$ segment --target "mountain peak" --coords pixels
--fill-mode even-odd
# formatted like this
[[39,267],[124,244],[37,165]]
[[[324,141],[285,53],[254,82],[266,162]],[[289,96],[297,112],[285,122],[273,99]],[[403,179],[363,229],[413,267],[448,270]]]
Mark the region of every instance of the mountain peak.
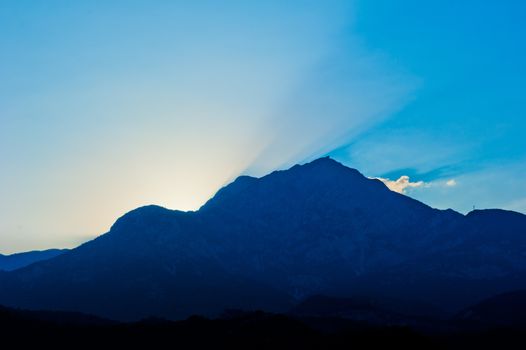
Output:
[[339,162],[335,160],[329,156],[325,156],[300,165],[298,164],[294,166],[290,169],[309,168],[322,169],[339,169],[337,168],[343,169],[343,168],[347,169],[351,169],[357,171],[357,170],[350,168]]
[[147,206],[142,206],[133,210],[130,211],[125,214],[120,218],[117,220],[135,218],[140,217],[144,217],[152,215],[156,216],[157,215],[161,213],[167,212],[171,212],[171,210],[157,205],[145,205]]
[[322,157],[307,163],[295,165],[288,169],[275,171],[265,176],[258,178],[247,176],[241,176],[231,183],[220,189],[202,208],[206,210],[219,205],[224,207],[226,202],[233,201],[237,203],[242,197],[245,204],[251,202],[258,198],[270,199],[277,195],[276,199],[288,193],[288,199],[298,198],[298,194],[292,191],[311,191],[316,189],[323,192],[326,185],[345,187],[349,189],[360,189],[367,188],[384,189],[384,184],[380,186],[363,175],[357,170],[348,167],[329,157]]
[[299,166],[308,169],[308,168],[313,169],[318,169],[321,171],[345,171],[348,173],[354,173],[354,175],[358,175],[361,177],[366,178],[361,172],[354,168],[349,167],[340,162],[337,161],[329,156],[319,158],[312,161]]
[[332,166],[336,165],[343,166],[343,164],[335,160],[329,156],[325,156],[325,157],[318,158],[308,163],[306,163],[306,165],[308,164],[312,165],[321,166],[331,165]]
[[149,225],[153,222],[158,222],[162,217],[171,216],[174,211],[157,205],[146,205],[148,206],[143,206],[126,213],[118,219],[113,225],[110,230],[111,232],[122,231],[128,231],[132,227],[144,227]]
[[328,156],[319,158],[304,164],[297,164],[286,170],[281,170],[271,173],[263,178],[273,177],[276,174],[289,174],[293,176],[299,175],[317,178],[327,178],[335,176],[345,176],[348,180],[350,175],[356,179],[362,180],[366,180],[367,178],[357,170],[349,167],[339,162]]

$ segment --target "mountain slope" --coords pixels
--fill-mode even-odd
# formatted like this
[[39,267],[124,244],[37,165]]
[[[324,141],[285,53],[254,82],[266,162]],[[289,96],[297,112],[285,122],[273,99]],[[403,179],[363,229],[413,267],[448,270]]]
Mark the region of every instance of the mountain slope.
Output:
[[4,255],[0,254],[0,270],[6,271],[10,271],[18,269],[29,265],[37,262],[53,258],[66,252],[68,249],[48,249],[50,250],[36,251],[32,251],[8,255]]
[[337,296],[368,295],[418,301],[449,309],[458,308],[507,289],[525,287],[526,215],[502,211],[478,211],[465,216],[450,210],[436,210],[406,196],[390,191],[379,181],[366,178],[358,172],[328,158],[323,158],[310,163],[275,172],[259,179],[243,176],[221,190],[197,212],[172,211],[154,206],[143,207],[126,214],[116,222],[108,233],[61,256],[0,276],[0,303],[23,307],[82,311],[112,318],[131,319],[152,315],[180,318],[195,313],[214,315],[226,308],[261,308],[272,311],[286,311],[291,304],[311,295],[324,294]]

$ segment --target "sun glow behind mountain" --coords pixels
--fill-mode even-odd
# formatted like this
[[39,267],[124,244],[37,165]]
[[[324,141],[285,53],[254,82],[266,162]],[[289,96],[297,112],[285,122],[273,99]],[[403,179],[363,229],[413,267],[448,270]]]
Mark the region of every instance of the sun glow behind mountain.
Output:
[[526,201],[521,174],[526,172],[526,147],[523,94],[526,52],[524,20],[526,13],[524,2],[512,0],[496,3],[441,1],[421,2],[357,1],[307,2],[303,1],[251,2],[177,1],[85,2],[5,0],[0,5],[0,253],[55,247],[71,247],[107,231],[115,218],[135,207],[151,203],[183,210],[196,210],[219,188],[241,174],[260,175],[327,155],[372,177],[382,178],[406,194],[440,209],[451,208],[466,214],[473,208],[503,208],[526,212]]
[[[17,17],[3,24],[20,42],[9,42],[12,54],[6,66],[23,67],[13,61],[31,49],[32,56],[25,56],[27,73],[5,72],[9,81],[21,87],[16,90],[1,90],[7,94],[2,108],[1,157],[10,165],[8,174],[4,176],[0,244],[5,252],[50,246],[71,246],[107,230],[116,216],[142,204],[153,203],[183,210],[197,209],[220,187],[241,173],[260,175],[276,168],[316,157],[339,146],[355,134],[380,121],[405,103],[414,82],[397,72],[385,59],[368,51],[350,31],[354,12],[347,4],[336,2],[330,5],[249,5],[234,6],[173,4],[164,3],[158,7],[137,4],[123,9],[109,3],[96,8],[85,4],[55,10],[43,6],[27,9],[13,3],[2,15]],[[23,23],[24,33],[17,26],[17,21]]]

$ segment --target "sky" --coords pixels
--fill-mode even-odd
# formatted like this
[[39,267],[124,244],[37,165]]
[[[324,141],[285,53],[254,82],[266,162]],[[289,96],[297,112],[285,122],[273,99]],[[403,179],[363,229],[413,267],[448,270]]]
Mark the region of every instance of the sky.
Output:
[[57,247],[72,247],[108,231],[115,219],[130,210],[149,203],[182,210],[196,210],[220,188],[242,173],[256,176],[328,155],[372,178],[381,178],[390,188],[438,208],[451,208],[466,213],[475,208],[504,208],[526,213],[526,105],[524,101],[526,74],[526,2],[508,0],[493,2],[470,1],[363,0],[349,1],[115,1],[2,0],[0,8],[0,253]]

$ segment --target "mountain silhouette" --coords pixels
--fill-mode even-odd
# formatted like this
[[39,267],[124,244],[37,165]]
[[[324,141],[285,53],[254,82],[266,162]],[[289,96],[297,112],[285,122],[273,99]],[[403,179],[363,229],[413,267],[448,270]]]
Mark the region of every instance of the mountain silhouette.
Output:
[[50,259],[64,253],[68,249],[48,249],[50,250],[36,251],[32,251],[8,255],[4,255],[0,254],[0,270],[6,271],[10,271],[18,269],[27,266],[36,262],[45,260]]
[[517,290],[493,296],[467,308],[461,312],[456,317],[457,320],[475,322],[487,327],[526,327],[526,290]]
[[500,210],[476,210],[465,216],[452,210],[437,210],[404,195],[390,191],[381,181],[369,178],[329,158],[321,158],[310,163],[275,172],[261,178],[242,176],[221,190],[196,212],[173,211],[156,206],[138,208],[118,219],[109,232],[66,253],[12,272],[0,273],[0,304],[25,308],[79,311],[115,319],[137,319],[152,315],[170,318],[184,318],[191,314],[216,315],[227,309],[285,311],[307,297],[319,294],[343,297],[362,295],[427,304],[450,311],[455,311],[495,294],[526,287],[526,215]]

